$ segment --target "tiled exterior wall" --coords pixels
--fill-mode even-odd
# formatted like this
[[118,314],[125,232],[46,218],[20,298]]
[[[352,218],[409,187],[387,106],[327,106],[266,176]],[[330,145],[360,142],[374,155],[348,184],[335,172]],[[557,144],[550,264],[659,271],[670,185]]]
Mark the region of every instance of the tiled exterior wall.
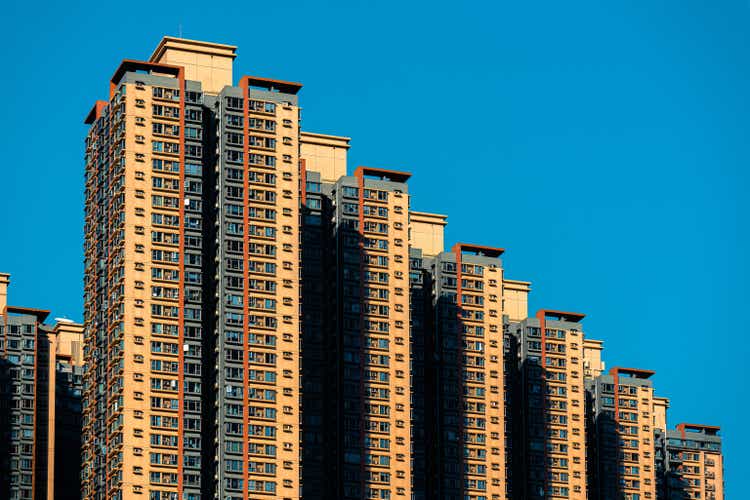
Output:
[[[701,447],[700,466],[678,467],[675,438],[656,424],[652,385],[602,374],[601,342],[585,342],[579,314],[544,311],[528,318],[529,282],[505,279],[500,249],[462,244],[443,252],[445,216],[411,211],[406,172],[363,167],[346,176],[347,138],[300,132],[299,84],[253,77],[230,84],[234,47],[165,38],[150,62],[124,61],[111,81],[109,101],[98,101],[89,115],[85,157],[84,334],[82,492],[86,500],[137,498],[152,500],[341,498],[495,500],[510,498],[656,498],[677,480],[708,498],[722,498],[721,454]],[[20,441],[9,449],[6,462],[25,452],[39,470],[37,442],[24,437],[36,424],[33,403],[22,403],[18,416],[7,417]],[[35,479],[19,466],[10,481],[32,493]],[[33,375],[42,356],[9,358]],[[633,454],[614,460],[611,445],[629,447]],[[13,327],[13,320],[6,326],[36,335],[34,322]],[[670,471],[671,484],[656,472]]]

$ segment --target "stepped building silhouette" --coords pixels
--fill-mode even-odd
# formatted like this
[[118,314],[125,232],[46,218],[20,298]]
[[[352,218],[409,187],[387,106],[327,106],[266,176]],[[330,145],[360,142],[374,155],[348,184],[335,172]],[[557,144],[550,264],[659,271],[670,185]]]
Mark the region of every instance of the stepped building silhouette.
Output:
[[686,424],[673,431],[666,428],[666,400],[655,395],[651,371],[629,368],[604,369],[601,342],[584,336],[584,314],[547,309],[528,314],[529,282],[507,278],[499,240],[443,245],[447,216],[411,210],[408,173],[398,169],[360,166],[348,171],[349,138],[301,131],[301,84],[256,76],[233,77],[235,46],[165,37],[147,61],[125,59],[109,79],[107,99],[95,102],[84,122],[90,126],[85,145],[85,239],[82,491],[83,499],[219,500],[326,498],[499,500],[509,498],[599,498],[604,499],[723,498],[719,429]]

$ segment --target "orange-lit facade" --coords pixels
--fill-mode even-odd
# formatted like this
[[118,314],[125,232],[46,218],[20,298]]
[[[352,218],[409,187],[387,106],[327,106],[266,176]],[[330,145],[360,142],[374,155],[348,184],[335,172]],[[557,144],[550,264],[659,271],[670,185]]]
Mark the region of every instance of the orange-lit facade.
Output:
[[596,446],[590,448],[592,455],[591,486],[592,494],[602,499],[624,498],[628,500],[653,499],[657,497],[655,416],[657,412],[653,384],[650,378],[655,372],[639,369],[615,367],[606,374],[601,374],[589,382],[592,413],[592,444]]
[[[165,37],[147,61],[124,60],[110,79],[107,100],[95,102],[85,120],[90,127],[85,144],[84,340],[82,497],[86,499],[223,500],[325,498],[499,500],[506,499],[623,498],[637,500],[663,497],[676,482],[688,489],[685,498],[722,498],[720,441],[713,427],[682,426],[681,443],[666,427],[666,400],[654,397],[650,371],[618,368],[605,372],[601,341],[584,338],[581,314],[548,309],[528,317],[530,283],[506,278],[500,248],[458,243],[447,251],[443,241],[447,216],[412,210],[408,172],[362,166],[346,173],[350,138],[300,131],[302,84],[247,75],[233,82],[234,46]],[[24,443],[23,450],[37,456],[38,442]],[[23,415],[20,433],[38,421]],[[0,306],[6,302],[0,274]]]
[[724,498],[724,489],[723,458],[721,444],[721,439],[718,435],[720,429],[715,426],[696,424],[682,423],[677,425],[675,429],[667,431],[666,448],[667,469],[666,492],[666,498],[670,500],[697,499],[720,500]]
[[513,484],[514,495],[520,498],[587,498],[587,481],[584,378],[582,314],[540,309],[535,316],[518,323],[511,323],[509,328],[518,342],[518,374],[520,386],[516,412],[520,421],[518,428],[521,435],[515,440],[518,449],[514,455],[517,459]]
[[273,498],[298,498],[300,494],[300,228],[299,110],[297,94],[302,85],[253,77],[242,77],[238,87],[223,88],[214,105],[219,133],[216,140],[219,159],[215,205],[221,215],[216,222],[217,262],[215,292],[220,301],[216,312],[218,337],[214,349],[218,354],[214,386],[220,389],[214,393],[217,452],[222,458],[217,467],[217,489],[228,500],[264,497]]
[[257,497],[298,499],[300,490],[299,155],[299,84],[246,76],[231,86],[235,47],[166,37],[147,62],[125,60],[111,79],[109,101],[97,102],[85,120],[91,127],[86,143],[85,352],[92,365],[85,382],[83,494],[85,498],[148,498],[152,500],[198,499],[210,494],[235,500]]
[[335,210],[333,227],[336,249],[336,324],[334,328],[338,346],[338,389],[336,398],[338,430],[337,447],[338,498],[411,498],[411,407],[409,316],[409,260],[408,227],[409,199],[407,183],[410,174],[386,169],[358,167],[352,176],[341,177],[335,184],[331,193]]
[[[83,498],[130,498],[132,494],[170,499],[182,497],[185,411],[201,414],[184,404],[185,386],[201,383],[199,376],[186,382],[185,367],[193,359],[200,362],[200,343],[185,341],[188,286],[186,282],[186,215],[185,164],[188,146],[184,131],[190,126],[183,68],[152,62],[124,61],[110,82],[110,98],[102,107],[98,102],[86,120],[91,127],[86,143],[85,310],[85,355],[90,364],[84,385],[84,437]],[[201,127],[196,119],[194,127],[201,135]]]
[[502,249],[458,243],[448,252],[442,252],[435,257],[433,266],[434,284],[435,338],[434,401],[435,421],[431,427],[435,429],[433,454],[435,481],[428,481],[428,498],[498,500],[506,497],[506,472],[502,297],[503,284]]

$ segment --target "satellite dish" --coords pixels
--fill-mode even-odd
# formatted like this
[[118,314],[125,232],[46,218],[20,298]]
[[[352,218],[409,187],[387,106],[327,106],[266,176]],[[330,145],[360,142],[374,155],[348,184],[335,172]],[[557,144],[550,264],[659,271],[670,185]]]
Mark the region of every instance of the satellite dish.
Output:
[[57,317],[59,318],[54,318],[56,322],[61,323],[74,323],[74,321],[70,319],[63,317]]

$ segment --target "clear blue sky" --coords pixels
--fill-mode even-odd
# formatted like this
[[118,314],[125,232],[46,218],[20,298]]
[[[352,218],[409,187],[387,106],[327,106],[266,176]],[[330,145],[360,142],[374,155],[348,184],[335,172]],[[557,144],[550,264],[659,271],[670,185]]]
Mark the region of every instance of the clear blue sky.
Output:
[[748,302],[748,179],[750,123],[750,7],[747,1],[555,2],[243,2],[159,4],[147,1],[140,12],[121,2],[5,4],[0,39],[6,66],[0,85],[4,98],[0,137],[3,162],[0,173],[0,270],[13,274],[12,303],[51,308],[54,314],[82,319],[83,118],[95,99],[107,97],[108,79],[122,58],[147,58],[163,34],[177,35],[181,23],[183,36],[239,45],[235,76],[247,73],[303,82],[304,130],[353,136],[350,163],[411,170],[414,209],[449,213],[448,244],[461,240],[505,247],[507,276],[533,281],[532,310],[543,307],[584,312],[587,335],[604,340],[607,364],[654,369],[657,392],[671,398],[670,420],[721,425],[725,443],[728,499],[742,496],[745,457],[750,441],[741,413],[749,410],[742,381],[748,358],[747,328],[741,320]]

